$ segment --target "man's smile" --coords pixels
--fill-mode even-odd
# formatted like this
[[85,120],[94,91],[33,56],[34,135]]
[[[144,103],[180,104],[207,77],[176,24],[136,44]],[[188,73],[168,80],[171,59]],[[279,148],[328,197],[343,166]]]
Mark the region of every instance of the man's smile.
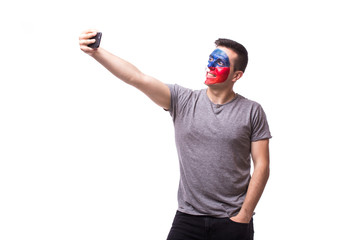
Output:
[[209,71],[207,73],[207,77],[210,78],[216,78],[216,75],[213,73]]

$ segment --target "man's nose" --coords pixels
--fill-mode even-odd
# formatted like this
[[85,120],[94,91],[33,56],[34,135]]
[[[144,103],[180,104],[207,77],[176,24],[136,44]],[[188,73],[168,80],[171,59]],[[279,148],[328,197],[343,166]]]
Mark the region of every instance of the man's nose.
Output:
[[209,62],[208,67],[209,68],[214,68],[215,66],[215,62]]

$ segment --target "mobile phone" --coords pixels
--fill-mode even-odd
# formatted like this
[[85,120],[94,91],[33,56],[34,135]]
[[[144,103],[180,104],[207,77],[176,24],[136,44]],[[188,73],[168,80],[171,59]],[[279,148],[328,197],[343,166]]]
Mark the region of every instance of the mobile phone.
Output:
[[102,34],[101,32],[97,32],[96,36],[95,36],[89,39],[95,39],[97,40],[93,43],[88,45],[88,47],[93,48],[94,48],[94,49],[99,47],[100,45]]

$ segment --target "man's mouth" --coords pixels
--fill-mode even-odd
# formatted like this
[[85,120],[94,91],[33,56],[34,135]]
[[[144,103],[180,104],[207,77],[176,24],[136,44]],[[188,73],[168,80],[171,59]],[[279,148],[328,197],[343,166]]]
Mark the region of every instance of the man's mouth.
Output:
[[211,78],[215,78],[217,76],[215,74],[208,72],[207,73],[207,77]]
[[213,84],[225,82],[228,77],[230,69],[230,67],[216,67],[212,68],[208,68],[206,72],[206,79],[205,84]]

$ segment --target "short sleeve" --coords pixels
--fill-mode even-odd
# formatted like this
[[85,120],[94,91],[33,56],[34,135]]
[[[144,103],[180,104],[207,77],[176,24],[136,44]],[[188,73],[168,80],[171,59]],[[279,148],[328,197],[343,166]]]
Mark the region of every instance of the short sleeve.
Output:
[[170,107],[168,110],[173,119],[175,119],[176,118],[177,114],[181,114],[181,111],[186,107],[193,92],[191,89],[188,89],[180,86],[176,84],[167,84],[170,90],[171,96],[171,102]]
[[270,132],[269,127],[267,120],[266,115],[263,109],[260,105],[257,105],[254,110],[252,114],[251,121],[252,132],[251,136],[251,140],[252,142],[265,139],[269,139],[272,137]]

